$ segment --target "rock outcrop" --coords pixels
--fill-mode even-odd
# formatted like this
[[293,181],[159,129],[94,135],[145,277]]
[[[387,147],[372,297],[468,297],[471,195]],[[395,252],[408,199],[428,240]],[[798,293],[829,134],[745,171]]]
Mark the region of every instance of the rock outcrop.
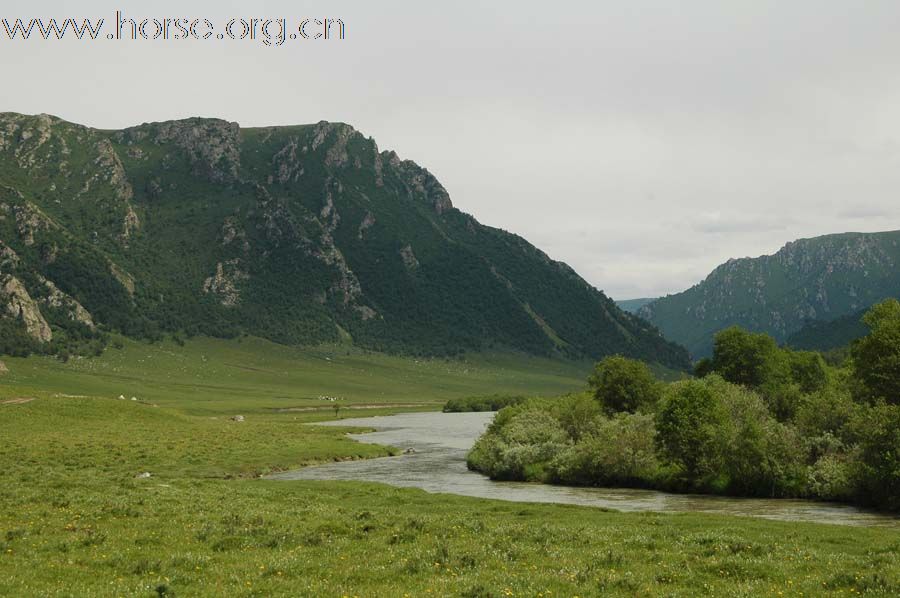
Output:
[[402,160],[393,152],[387,152],[386,157],[387,161],[407,187],[408,192],[411,196],[421,200],[430,205],[439,216],[453,207],[449,194],[443,186],[428,170],[409,160]]
[[411,271],[414,271],[419,268],[419,262],[414,253],[410,245],[407,245],[400,249],[400,255],[403,262],[407,269]]
[[249,278],[248,274],[240,269],[240,259],[234,259],[217,263],[215,273],[204,281],[202,289],[205,294],[211,294],[218,297],[222,306],[233,307],[239,303],[240,297],[239,283]]
[[19,279],[9,275],[0,276],[0,300],[4,305],[4,310],[7,317],[18,319],[23,323],[27,334],[37,341],[42,342],[48,342],[52,340],[52,332],[50,326],[44,318],[37,304],[31,297],[25,287]]
[[53,309],[63,310],[71,321],[79,323],[93,330],[96,328],[91,315],[78,301],[61,291],[53,282],[38,275],[38,279],[45,289],[46,294],[40,301],[41,304]]

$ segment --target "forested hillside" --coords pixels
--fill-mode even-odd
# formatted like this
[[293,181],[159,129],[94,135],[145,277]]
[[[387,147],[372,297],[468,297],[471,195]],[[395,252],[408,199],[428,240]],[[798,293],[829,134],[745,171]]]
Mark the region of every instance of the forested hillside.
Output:
[[518,236],[483,225],[453,207],[448,192],[428,170],[386,151],[346,124],[321,122],[313,125],[251,129],[209,118],[147,124],[119,131],[98,131],[52,117],[0,114],[0,352],[99,352],[109,330],[151,340],[165,333],[230,337],[246,333],[288,344],[312,344],[342,339],[377,351],[440,356],[494,348],[578,358],[620,353],[677,368],[688,366],[687,352],[666,340],[648,323],[623,311],[564,264],[555,261]]

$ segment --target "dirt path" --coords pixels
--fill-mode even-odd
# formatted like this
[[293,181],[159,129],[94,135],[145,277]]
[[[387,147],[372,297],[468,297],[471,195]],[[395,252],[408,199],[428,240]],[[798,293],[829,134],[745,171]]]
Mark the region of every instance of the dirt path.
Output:
[[[339,411],[350,410],[362,410],[413,407],[422,407],[439,406],[441,403],[383,403],[381,404],[345,405],[339,405]],[[273,409],[277,412],[299,412],[322,411],[329,411],[334,410],[335,404],[330,404],[322,406],[283,408]]]
[[15,405],[28,403],[35,400],[35,398],[14,398],[6,400],[0,401],[0,405]]

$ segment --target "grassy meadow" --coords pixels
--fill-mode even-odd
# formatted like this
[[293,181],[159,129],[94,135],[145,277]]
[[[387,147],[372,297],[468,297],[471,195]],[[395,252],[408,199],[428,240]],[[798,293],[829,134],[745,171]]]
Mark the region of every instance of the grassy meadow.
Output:
[[625,514],[580,507],[507,503],[359,483],[266,481],[259,474],[325,461],[388,455],[393,449],[355,443],[338,430],[304,424],[335,416],[332,405],[316,399],[320,394],[342,398],[340,416],[439,408],[449,398],[498,393],[556,394],[582,387],[589,367],[508,355],[471,356],[465,360],[415,360],[369,354],[342,347],[291,349],[249,338],[240,343],[197,339],[185,345],[126,343],[96,359],[6,359],[10,372],[0,379],[0,596],[595,596],[599,595],[726,596],[900,595],[900,532],[704,515]]

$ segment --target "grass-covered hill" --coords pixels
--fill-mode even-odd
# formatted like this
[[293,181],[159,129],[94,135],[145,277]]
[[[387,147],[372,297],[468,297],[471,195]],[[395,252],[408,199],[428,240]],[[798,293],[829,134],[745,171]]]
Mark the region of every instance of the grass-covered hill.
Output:
[[410,354],[449,355],[469,350],[512,349],[532,354],[595,358],[617,352],[679,369],[687,365],[687,354],[646,322],[623,311],[564,264],[555,261],[520,237],[483,225],[453,207],[446,189],[426,169],[386,151],[346,124],[321,122],[315,125],[246,129],[221,120],[199,119],[147,124],[119,131],[98,131],[52,117],[0,113],[0,309],[0,353],[98,351],[105,331],[114,330],[132,337],[156,338],[165,332],[228,337],[246,333],[289,345],[351,340],[362,348]]
[[788,244],[774,255],[730,260],[718,267],[702,282],[681,293],[664,297],[641,308],[637,313],[656,325],[667,338],[687,347],[694,357],[705,357],[711,353],[714,333],[734,325],[758,332],[766,332],[782,343],[809,322],[816,320],[830,320],[857,313],[882,300],[900,295],[900,231],[879,233],[846,233],[799,240]]

